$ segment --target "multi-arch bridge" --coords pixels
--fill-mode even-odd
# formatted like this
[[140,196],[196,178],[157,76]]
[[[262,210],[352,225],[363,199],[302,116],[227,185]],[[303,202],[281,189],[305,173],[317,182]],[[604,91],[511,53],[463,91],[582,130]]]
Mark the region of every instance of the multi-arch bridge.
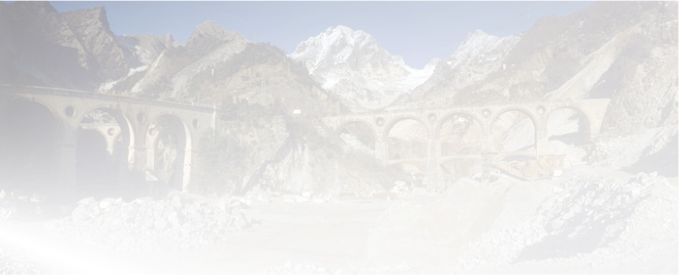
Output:
[[[492,105],[473,107],[460,107],[432,110],[408,110],[344,115],[320,118],[326,125],[338,132],[353,123],[363,124],[372,135],[374,142],[372,153],[387,165],[412,164],[420,167],[425,171],[428,184],[434,188],[441,183],[441,165],[456,160],[494,161],[510,156],[528,156],[537,157],[550,154],[547,131],[548,120],[552,114],[561,109],[570,109],[583,119],[587,138],[592,139],[598,135],[609,99],[589,99],[575,101],[543,102],[507,105]],[[75,182],[79,143],[79,131],[87,130],[97,132],[104,137],[106,150],[110,154],[117,154],[124,166],[131,171],[155,173],[159,168],[159,141],[160,137],[158,121],[164,119],[179,128],[175,151],[170,152],[176,161],[173,178],[174,187],[182,190],[189,185],[201,132],[210,129],[216,113],[214,106],[187,105],[128,97],[54,88],[7,85],[0,85],[0,96],[10,96],[43,108],[52,117],[57,129],[50,138],[56,141],[56,181]],[[497,142],[498,135],[493,128],[504,114],[510,112],[520,113],[532,123],[534,146],[520,150],[507,151]],[[478,126],[478,150],[442,155],[443,134],[446,123],[461,118]],[[426,140],[419,156],[390,157],[389,137],[395,126],[405,120],[410,120],[419,125],[419,135],[424,136]],[[107,113],[113,120],[94,122],[88,115],[94,112]]]
[[[375,157],[383,161],[388,165],[394,165],[406,163],[420,167],[426,174],[428,186],[435,189],[442,183],[441,176],[441,165],[454,160],[474,160],[486,162],[495,162],[504,158],[514,156],[526,156],[538,158],[550,154],[549,137],[547,132],[549,119],[556,111],[565,109],[569,110],[583,120],[583,129],[578,129],[586,135],[587,140],[593,140],[600,132],[601,124],[610,100],[606,99],[587,99],[574,101],[556,101],[527,103],[503,105],[492,105],[469,107],[457,107],[433,110],[407,110],[345,115],[322,118],[325,124],[339,133],[347,126],[353,124],[360,124],[371,133],[374,144],[371,149]],[[504,114],[509,112],[519,113],[532,124],[532,136],[534,143],[532,148],[523,148],[519,150],[504,150],[498,140],[503,139],[494,127]],[[457,119],[461,119],[476,125],[478,130],[477,137],[479,146],[472,152],[449,154],[442,154],[441,145],[444,138],[442,134],[445,123]],[[426,153],[419,156],[406,158],[390,155],[390,147],[389,142],[390,134],[396,125],[403,120],[409,120],[418,126],[413,134],[421,135],[425,140]]]
[[[215,110],[213,106],[199,106],[157,101],[128,97],[64,89],[8,85],[0,85],[0,96],[21,100],[48,111],[56,128],[51,139],[55,141],[54,160],[58,167],[54,167],[54,180],[63,183],[75,182],[79,143],[79,131],[88,130],[99,132],[105,139],[106,151],[113,154],[115,150],[124,166],[131,171],[141,172],[146,171],[152,173],[157,170],[160,130],[159,121],[174,125],[177,135],[171,157],[177,160],[172,170],[176,173],[173,176],[174,188],[183,189],[190,183],[192,166],[194,162],[194,151],[199,141],[201,131],[211,128]],[[112,120],[104,122],[93,122],[89,117],[93,113],[106,113]],[[21,112],[20,108],[14,108],[14,112]],[[0,131],[12,131],[12,129],[0,129]],[[21,121],[20,117],[10,119]],[[12,105],[5,108],[10,110]],[[166,147],[171,146],[166,142]],[[6,115],[16,115],[11,113]]]

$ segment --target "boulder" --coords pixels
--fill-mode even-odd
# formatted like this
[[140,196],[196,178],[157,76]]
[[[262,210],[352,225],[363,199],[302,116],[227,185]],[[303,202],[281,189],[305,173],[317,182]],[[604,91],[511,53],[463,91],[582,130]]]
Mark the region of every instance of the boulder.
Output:
[[117,202],[115,199],[111,198],[104,198],[106,199],[102,199],[99,203],[99,207],[102,209],[105,209],[114,204]]
[[81,206],[88,207],[94,205],[98,201],[93,198],[95,197],[88,197],[90,198],[85,198],[81,200],[80,200],[76,203]]
[[143,204],[153,202],[153,200],[152,198],[147,196],[147,197],[138,198],[132,201],[133,204]]

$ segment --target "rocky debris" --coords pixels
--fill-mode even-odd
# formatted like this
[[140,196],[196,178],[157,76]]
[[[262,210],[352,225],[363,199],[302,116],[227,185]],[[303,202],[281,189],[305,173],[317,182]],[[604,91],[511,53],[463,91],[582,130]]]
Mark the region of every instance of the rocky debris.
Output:
[[0,265],[2,268],[2,274],[93,274],[88,271],[80,267],[77,267],[62,260],[51,257],[46,253],[40,253],[24,249],[0,246]]
[[553,193],[540,207],[531,220],[507,227],[500,231],[481,235],[470,243],[464,257],[459,260],[463,267],[472,267],[482,265],[506,265],[521,262],[530,262],[541,261],[545,262],[578,263],[587,262],[590,267],[614,264],[623,264],[630,260],[648,260],[662,247],[677,240],[677,206],[676,186],[670,186],[665,178],[652,174],[639,173],[627,183],[619,180],[585,171],[566,174],[561,184],[555,186]]
[[[590,160],[600,166],[617,167],[628,167],[639,161],[640,158],[664,150],[671,141],[676,138],[677,126],[675,125],[671,127],[661,127],[645,130],[639,134],[623,136],[603,136],[596,142],[594,150],[591,155]],[[672,160],[676,163],[676,159]]]
[[[352,275],[375,274],[386,274],[391,269],[389,266],[385,266],[377,268],[372,267],[366,269],[353,264],[345,267],[339,267],[327,268],[324,266],[317,265],[311,262],[306,261],[296,264],[292,263],[292,259],[288,259],[283,265],[276,266],[272,266],[262,269],[262,272],[255,272],[251,274],[256,275],[283,274],[317,274],[338,275],[347,274]],[[406,263],[405,266],[400,268],[408,268],[400,270],[408,270],[410,269]]]
[[45,225],[47,231],[61,237],[99,247],[116,250],[131,251],[152,251],[166,249],[180,249],[204,246],[210,245],[226,239],[229,232],[243,230],[252,226],[256,223],[242,211],[246,206],[236,200],[228,206],[224,200],[218,201],[182,199],[181,195],[175,195],[163,200],[154,200],[149,197],[139,198],[129,202],[124,202],[120,199],[107,198],[99,201],[89,198],[79,201],[71,216],[50,222]]
[[53,208],[46,204],[47,196],[39,193],[34,193],[29,200],[28,196],[23,196],[23,191],[18,189],[11,192],[3,198],[0,198],[0,221],[8,222],[14,220],[32,221],[41,220],[52,214]]
[[[504,197],[508,184],[482,183],[465,177],[453,185],[443,194],[432,202],[424,204],[408,201],[403,201],[393,207],[387,209],[382,216],[377,219],[366,244],[367,267],[385,269],[385,272],[405,272],[417,270],[436,273],[445,272],[441,268],[451,264],[460,254],[459,250],[465,246],[470,239],[484,232],[499,213],[504,203]],[[408,265],[397,268],[401,264]]]

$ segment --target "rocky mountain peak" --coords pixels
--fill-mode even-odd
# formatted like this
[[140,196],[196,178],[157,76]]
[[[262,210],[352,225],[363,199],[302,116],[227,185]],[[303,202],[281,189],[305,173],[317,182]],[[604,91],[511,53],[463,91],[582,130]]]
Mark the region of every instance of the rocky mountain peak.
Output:
[[299,44],[294,52],[290,56],[294,59],[303,60],[312,73],[320,67],[329,66],[336,66],[342,64],[347,65],[353,69],[359,69],[360,63],[371,60],[375,60],[373,57],[380,55],[389,55],[385,50],[380,47],[372,36],[360,30],[356,31],[345,26],[340,25],[336,27],[330,27],[326,31]]
[[213,38],[223,41],[230,40],[236,33],[227,30],[221,26],[215,23],[214,21],[208,20],[201,24],[196,27],[194,31],[190,36],[189,41],[197,39],[200,37],[204,37]]
[[476,30],[476,31],[468,34],[465,40],[460,45],[453,55],[447,58],[447,62],[451,67],[455,67],[461,64],[467,63],[476,58],[481,57],[485,54],[495,50],[499,50],[507,53],[520,39],[518,36],[514,35],[502,38],[488,34],[481,30]]
[[355,110],[376,109],[385,107],[402,94],[407,93],[426,80],[433,70],[432,66],[425,70],[418,70],[408,67],[400,56],[393,55],[381,47],[371,35],[359,30],[354,30],[345,26],[340,25],[336,27],[331,27],[322,33],[299,44],[290,57],[303,63],[316,80],[323,83],[323,87],[342,98],[349,108]]

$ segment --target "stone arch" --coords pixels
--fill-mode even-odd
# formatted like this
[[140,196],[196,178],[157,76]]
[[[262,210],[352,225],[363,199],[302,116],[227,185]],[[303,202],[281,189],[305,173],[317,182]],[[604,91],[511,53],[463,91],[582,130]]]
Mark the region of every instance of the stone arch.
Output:
[[418,121],[420,123],[427,129],[427,136],[430,137],[431,135],[429,127],[425,120],[415,116],[403,116],[395,118],[394,118],[390,120],[390,121],[386,123],[382,134],[383,140],[387,140],[389,133],[396,124],[401,121],[409,119]]
[[503,109],[496,113],[492,120],[490,122],[490,134],[493,134],[493,125],[495,125],[495,121],[503,114],[510,111],[518,111],[523,113],[527,115],[533,123],[533,127],[535,128],[535,134],[537,135],[538,130],[540,130],[540,124],[539,126],[538,121],[535,117],[532,112],[527,110],[527,109],[520,106],[512,106]]
[[470,112],[464,111],[451,111],[442,116],[440,120],[438,122],[435,129],[434,133],[436,138],[440,137],[440,132],[443,125],[446,120],[455,115],[461,114],[466,115],[470,117],[481,126],[482,134],[486,134],[485,132],[485,128],[483,122],[474,114]]
[[[147,160],[146,169],[150,172],[158,172],[159,165],[163,165],[166,171],[171,168],[171,172],[157,179],[168,182],[169,187],[180,190],[184,190],[190,182],[191,165],[192,161],[193,135],[188,123],[181,117],[171,112],[159,112],[148,118],[148,122],[144,136],[147,152]],[[158,150],[159,141],[161,133],[157,128],[156,122],[166,119],[174,130],[181,129],[182,133],[177,136],[178,140],[169,142],[168,147],[163,144],[162,150]],[[167,154],[166,158],[174,158],[173,163],[169,164],[157,158],[156,154]],[[173,147],[171,144],[176,141]]]
[[121,110],[112,108],[107,106],[97,106],[93,107],[90,107],[85,110],[79,112],[76,118],[79,124],[86,115],[92,112],[99,110],[103,111],[112,116],[121,129],[120,130],[120,136],[123,137],[124,141],[128,148],[128,156],[133,153],[130,148],[134,148],[136,145],[135,134],[135,130],[133,125],[127,117]]
[[592,137],[591,136],[591,121],[588,115],[581,109],[575,106],[560,106],[549,111],[546,115],[545,123],[544,128],[548,138],[550,135],[550,129],[549,124],[553,114],[558,111],[568,109],[566,110],[571,110],[575,112],[579,117],[583,121],[580,121],[580,125],[578,125],[579,131],[585,131],[581,133],[584,138],[586,138],[582,143],[590,142]]
[[[538,133],[542,130],[541,127],[540,121],[533,113],[526,109],[518,106],[511,107],[505,108],[497,112],[492,118],[490,124],[490,133],[494,139],[497,139],[497,133],[494,133],[494,129],[496,124],[498,120],[503,114],[514,111],[525,114],[532,124],[534,133],[533,134],[534,141],[532,150],[537,150],[538,138],[539,138]],[[501,150],[497,141],[493,142],[493,146],[499,150]]]
[[346,126],[353,123],[366,125],[370,130],[372,134],[373,140],[372,145],[367,144],[373,150],[375,150],[379,137],[377,134],[377,132],[373,126],[368,122],[364,120],[360,119],[351,119],[353,120],[348,120],[341,123],[336,127],[334,131],[337,135],[341,134],[341,132],[344,128]]

